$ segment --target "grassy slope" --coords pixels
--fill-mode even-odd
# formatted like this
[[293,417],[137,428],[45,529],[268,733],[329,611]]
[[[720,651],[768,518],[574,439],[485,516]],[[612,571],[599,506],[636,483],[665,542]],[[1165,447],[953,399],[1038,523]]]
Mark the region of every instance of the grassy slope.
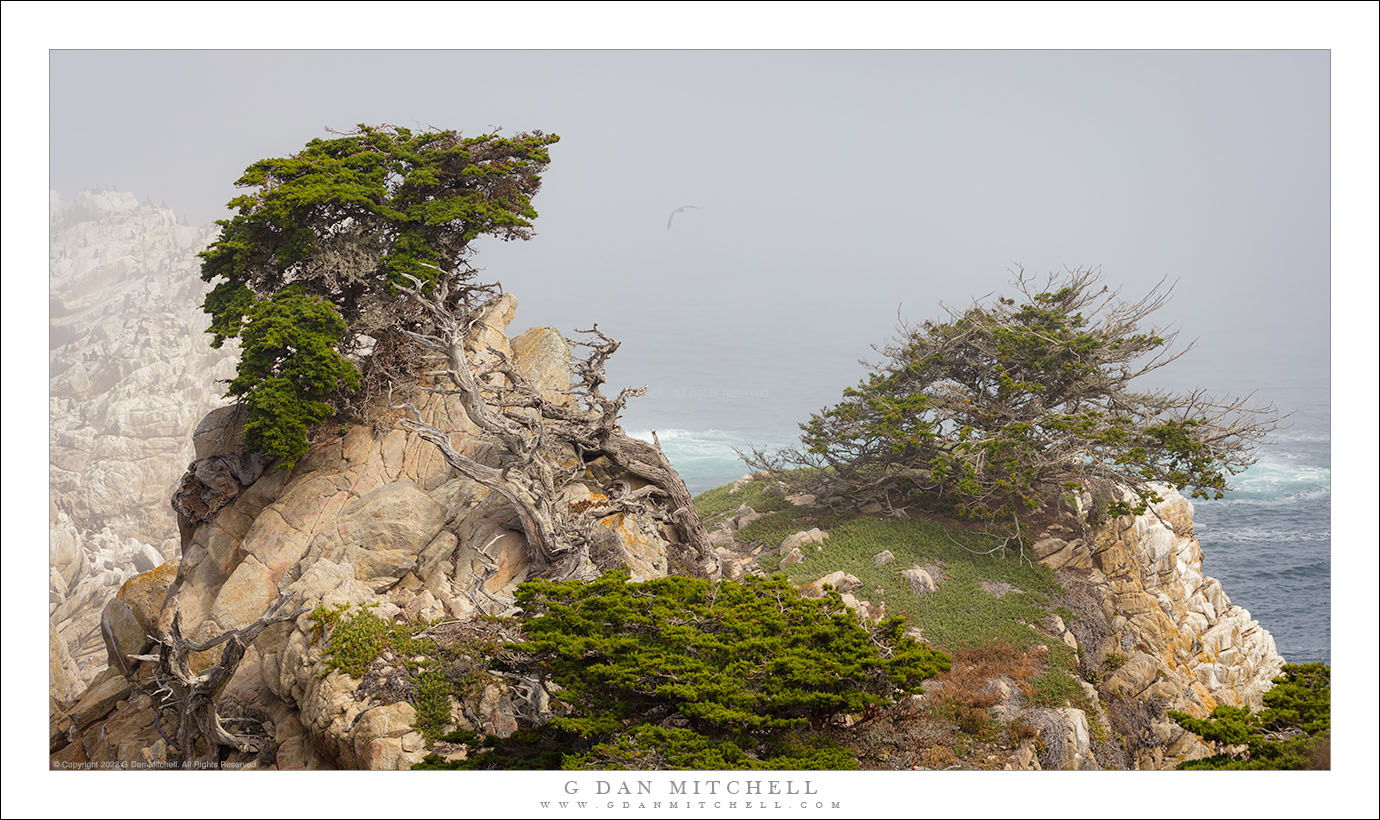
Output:
[[[816,526],[830,533],[820,552],[805,546],[806,561],[783,571],[799,585],[840,569],[863,582],[855,597],[884,605],[888,615],[901,615],[932,644],[955,656],[955,672],[940,678],[946,683],[939,702],[930,706],[920,720],[948,724],[933,731],[932,745],[923,749],[921,763],[941,766],[956,759],[982,768],[1004,759],[1019,741],[1008,728],[990,724],[981,715],[972,730],[955,727],[955,718],[987,703],[979,693],[988,678],[1003,674],[1018,680],[1029,705],[1090,707],[1073,673],[1078,663],[1073,649],[1040,629],[1051,613],[1070,619],[1069,611],[1054,604],[1062,590],[1050,569],[1022,558],[1013,551],[989,553],[999,540],[955,523],[833,515],[796,507],[769,491],[768,481],[754,480],[732,493],[728,485],[698,495],[695,505],[711,530],[744,504],[765,515],[737,532],[738,541],[766,546],[759,565],[765,574],[777,571],[778,545],[790,534]],[[900,572],[915,566],[939,567],[943,574],[936,591],[917,596]],[[984,582],[1015,587],[1003,595],[983,589]],[[879,567],[873,557],[888,549],[896,560]],[[887,767],[882,756],[877,766]]]
[[[902,615],[932,643],[945,650],[984,645],[1000,639],[1020,649],[1043,642],[1063,665],[1071,666],[1070,649],[1027,625],[1043,621],[1054,609],[1050,601],[1061,591],[1051,569],[1020,559],[1014,552],[987,554],[999,540],[956,525],[946,526],[932,521],[827,516],[789,505],[783,498],[765,493],[767,481],[754,481],[732,494],[726,486],[698,495],[696,505],[710,528],[744,503],[765,515],[737,533],[741,541],[768,546],[763,561],[769,571],[777,557],[775,549],[788,534],[818,526],[830,532],[821,552],[805,547],[806,561],[784,571],[798,585],[839,569],[858,578],[863,584],[856,597],[885,605],[888,613]],[[921,596],[914,594],[900,572],[913,566],[940,566],[945,578],[934,592]],[[1018,589],[999,596],[979,587],[982,582],[1010,585]],[[872,558],[886,549],[892,552],[896,560],[878,567]]]

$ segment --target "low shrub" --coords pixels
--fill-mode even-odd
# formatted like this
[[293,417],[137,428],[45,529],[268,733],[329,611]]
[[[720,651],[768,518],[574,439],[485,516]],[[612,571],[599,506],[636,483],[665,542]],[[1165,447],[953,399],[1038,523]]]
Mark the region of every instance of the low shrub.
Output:
[[620,570],[591,582],[535,580],[519,586],[516,597],[526,613],[523,642],[502,665],[504,671],[545,676],[559,685],[563,712],[542,726],[520,732],[455,765],[464,768],[619,768],[642,769],[851,768],[857,765],[849,751],[825,740],[823,731],[833,716],[862,713],[919,690],[923,681],[949,668],[946,656],[903,635],[900,618],[864,627],[834,592],[822,599],[807,599],[784,577],[748,577],[741,583],[670,577],[634,584]]

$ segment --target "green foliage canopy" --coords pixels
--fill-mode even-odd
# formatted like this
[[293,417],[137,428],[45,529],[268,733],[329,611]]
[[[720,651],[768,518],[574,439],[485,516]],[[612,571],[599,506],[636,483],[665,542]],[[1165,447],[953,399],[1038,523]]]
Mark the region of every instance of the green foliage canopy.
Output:
[[[218,223],[221,234],[201,255],[203,280],[215,283],[202,305],[211,318],[212,347],[219,347],[229,338],[243,337],[246,359],[256,343],[255,361],[243,360],[229,394],[246,398],[258,445],[289,467],[306,448],[306,429],[331,411],[322,401],[330,393],[359,387],[357,373],[343,358],[365,334],[376,340],[418,320],[397,296],[416,279],[428,287],[442,276],[469,278],[474,274],[466,262],[473,239],[486,234],[506,240],[529,238],[536,213],[531,203],[557,137],[534,131],[506,138],[493,133],[464,138],[456,131],[414,131],[401,127],[360,125],[356,132],[329,139],[314,139],[293,156],[255,161],[235,184],[251,190],[228,203],[238,213]],[[254,343],[257,323],[279,324],[288,311],[304,312],[313,299],[313,329],[297,336],[309,346],[286,353],[267,339],[280,331],[265,329]],[[260,305],[290,290],[297,301],[264,309]],[[264,366],[273,349],[279,350],[277,364]],[[336,313],[338,327],[319,314]]]
[[247,396],[246,444],[252,449],[279,456],[288,468],[306,451],[308,430],[331,416],[331,407],[322,400],[340,387],[358,388],[360,381],[357,369],[336,350],[347,326],[336,311],[320,297],[305,296],[295,284],[266,299],[257,301],[248,311],[236,375],[226,395]]
[[944,320],[904,328],[892,344],[880,350],[886,357],[859,385],[845,389],[841,402],[814,415],[802,426],[802,446],[771,458],[760,453],[748,461],[756,467],[797,468],[787,479],[809,485],[825,497],[850,503],[921,504],[965,517],[1013,525],[1083,489],[1101,491],[1112,514],[1139,512],[1156,499],[1156,482],[1189,489],[1195,497],[1222,497],[1229,476],[1252,463],[1254,446],[1273,427],[1268,408],[1252,408],[1243,400],[1219,402],[1198,392],[1182,395],[1133,389],[1130,382],[1174,360],[1173,333],[1138,326],[1168,298],[1157,290],[1135,303],[1122,302],[1092,271],[1073,271],[1038,288],[1019,278],[1020,297],[980,301]]

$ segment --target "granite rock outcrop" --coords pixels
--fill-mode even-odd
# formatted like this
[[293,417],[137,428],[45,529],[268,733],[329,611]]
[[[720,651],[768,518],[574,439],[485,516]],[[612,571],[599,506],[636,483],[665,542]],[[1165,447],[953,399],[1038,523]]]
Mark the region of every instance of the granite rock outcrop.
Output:
[[1210,754],[1209,749],[1164,714],[1173,709],[1203,718],[1218,705],[1261,707],[1261,699],[1284,664],[1271,635],[1244,609],[1230,601],[1219,580],[1203,573],[1203,550],[1194,533],[1192,503],[1176,490],[1160,488],[1161,499],[1142,514],[1109,520],[1093,530],[1091,538],[1048,537],[1032,545],[1037,559],[1054,569],[1073,599],[1084,602],[1082,615],[1068,624],[1083,666],[1106,672],[1097,689],[1115,727],[1139,741],[1130,761],[1136,768],[1162,768]]

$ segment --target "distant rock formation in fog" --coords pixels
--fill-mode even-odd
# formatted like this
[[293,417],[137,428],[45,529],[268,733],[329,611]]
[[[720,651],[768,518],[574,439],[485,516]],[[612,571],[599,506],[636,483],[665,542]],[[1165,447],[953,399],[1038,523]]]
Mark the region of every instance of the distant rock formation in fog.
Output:
[[199,307],[209,285],[200,280],[198,254],[215,236],[216,228],[181,225],[170,210],[140,203],[131,193],[88,191],[65,203],[55,192],[50,203],[50,604],[52,692],[60,698],[72,687],[78,690],[108,663],[99,623],[103,607],[125,580],[177,556],[178,531],[168,500],[192,454],[190,433],[203,415],[221,402],[217,380],[233,376],[234,349],[211,350],[204,332],[208,320]]

